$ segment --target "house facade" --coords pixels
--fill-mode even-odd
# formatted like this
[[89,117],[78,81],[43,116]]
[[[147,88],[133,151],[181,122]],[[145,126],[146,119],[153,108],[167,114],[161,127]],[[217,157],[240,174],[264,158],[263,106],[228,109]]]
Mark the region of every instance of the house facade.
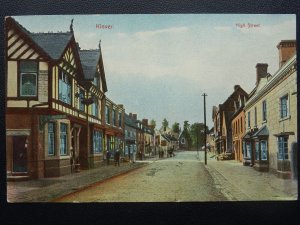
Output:
[[234,159],[237,161],[242,162],[243,160],[243,155],[242,142],[243,138],[245,135],[245,116],[244,109],[245,103],[248,99],[248,95],[243,95],[238,97],[238,101],[234,102],[235,107],[235,111],[231,119],[232,135],[232,146],[234,154]]
[[114,125],[106,124],[104,110],[107,102],[111,103],[105,96],[107,89],[104,70],[101,48],[93,50],[81,50],[74,36],[72,22],[69,32],[51,33],[31,33],[12,18],[8,16],[5,21],[6,49],[5,47],[6,61],[6,137],[7,175],[22,175],[34,178],[61,176],[73,172],[76,165],[86,169],[100,166],[108,133],[115,136],[121,140],[124,128],[123,119],[124,110],[122,106],[110,104],[112,108],[116,110],[120,122]]
[[296,41],[290,40],[280,41],[277,47],[279,50],[279,69],[271,76],[267,71],[267,64],[257,64],[257,79],[256,86],[250,95],[245,107],[246,133],[243,142],[244,157],[247,156],[253,166],[258,170],[270,170],[276,172],[281,178],[287,178],[291,176],[291,163],[295,158],[292,153],[292,147],[297,141],[297,82]]
[[243,101],[248,94],[238,85],[234,85],[234,92],[228,97],[226,101],[218,106],[213,106],[213,111],[214,131],[215,141],[215,146],[217,154],[223,154],[227,153],[230,154],[234,154],[232,138],[232,116],[234,115],[236,108],[236,103],[242,100]]
[[125,113],[125,122],[124,120],[125,126],[125,131],[124,135],[125,141],[125,146],[124,157],[127,157],[130,161],[132,153],[135,152],[136,154],[137,150],[137,131],[138,127],[136,121],[137,123],[137,115],[135,114],[130,113],[128,114]]

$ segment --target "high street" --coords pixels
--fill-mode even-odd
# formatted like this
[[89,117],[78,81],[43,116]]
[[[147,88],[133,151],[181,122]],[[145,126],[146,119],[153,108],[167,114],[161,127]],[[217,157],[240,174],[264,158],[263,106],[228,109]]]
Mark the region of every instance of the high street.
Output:
[[271,200],[293,200],[297,199],[297,186],[296,181],[277,179],[274,174],[257,172],[253,168],[244,166],[234,161],[217,161],[210,155],[207,166],[203,165],[204,153],[200,152],[198,157],[196,152],[178,152],[174,158],[168,158],[164,160],[153,161],[147,166],[134,171],[99,184],[59,199],[60,202],[175,202],[206,201],[232,201]]

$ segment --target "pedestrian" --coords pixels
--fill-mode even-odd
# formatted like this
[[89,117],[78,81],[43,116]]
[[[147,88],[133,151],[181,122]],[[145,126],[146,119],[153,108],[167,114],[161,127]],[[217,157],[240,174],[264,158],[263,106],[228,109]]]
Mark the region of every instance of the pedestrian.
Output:
[[106,154],[106,157],[107,165],[109,165],[109,163],[111,155],[110,151],[108,150]]
[[133,148],[132,159],[133,157],[132,162],[135,163],[136,159],[136,146],[134,146]]
[[115,153],[114,157],[115,163],[115,167],[118,163],[118,166],[120,166],[120,151],[118,148],[117,151]]

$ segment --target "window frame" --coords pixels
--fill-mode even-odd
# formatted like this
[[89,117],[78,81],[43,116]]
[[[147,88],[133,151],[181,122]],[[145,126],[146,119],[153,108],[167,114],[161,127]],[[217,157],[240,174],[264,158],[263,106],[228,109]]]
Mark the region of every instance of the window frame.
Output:
[[277,138],[278,154],[277,152],[278,156],[277,159],[280,160],[287,160],[289,159],[288,150],[288,136],[278,136]]
[[102,151],[103,138],[103,134],[102,132],[98,130],[94,130],[93,133],[93,154],[100,154]]
[[[49,122],[48,125],[47,130],[48,134],[47,137],[48,143],[47,152],[47,156],[55,156],[55,149],[56,145],[55,147],[56,141],[56,126],[55,122]],[[50,133],[49,129],[49,125],[52,125],[52,130]],[[53,149],[52,148],[53,153],[50,153],[50,147],[51,145]],[[52,136],[49,135],[52,134]]]
[[[289,96],[290,95],[287,94],[283,95],[281,98],[280,96],[279,103],[280,107],[279,109],[279,113],[280,119],[285,119],[289,117]],[[286,99],[286,107],[285,111],[282,107],[284,105],[282,104],[284,99]],[[283,115],[284,110],[286,113],[286,115]]]
[[[59,133],[60,137],[60,141],[59,144],[60,142],[59,150],[60,156],[67,156],[68,154],[68,124],[66,123],[61,122],[60,124]],[[65,139],[65,141],[63,144],[62,139],[63,141],[62,137],[66,138]],[[65,131],[62,132],[62,127],[65,127]],[[64,146],[64,148],[61,147]],[[63,150],[65,151],[62,151]]]
[[[65,104],[70,105],[72,105],[72,77],[63,70],[61,69],[59,69],[58,84],[58,100]],[[67,95],[71,96],[69,98],[67,97],[65,101],[63,98],[63,93],[61,93],[61,92],[63,88],[60,86],[64,85],[62,84],[67,85],[67,91],[66,95],[69,96]]]
[[[34,99],[34,100],[38,99],[38,79],[39,67],[39,63],[38,61],[30,60],[21,60],[19,61],[18,62],[18,66],[17,70],[18,77],[17,75],[18,82],[18,86],[17,84],[18,90],[18,96],[19,98],[30,99]],[[22,76],[26,74],[34,74],[35,76],[35,83],[36,81],[35,88],[35,95],[22,95]],[[23,72],[21,69],[21,63],[22,63],[26,62],[32,62],[36,63],[36,71]]]

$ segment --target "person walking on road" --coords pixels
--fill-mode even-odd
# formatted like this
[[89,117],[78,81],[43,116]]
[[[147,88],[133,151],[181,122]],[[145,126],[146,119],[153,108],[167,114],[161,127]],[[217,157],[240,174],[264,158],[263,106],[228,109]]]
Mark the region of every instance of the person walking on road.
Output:
[[121,143],[118,150],[117,148],[117,152],[116,150],[114,158],[115,160],[115,167],[118,163],[118,166],[120,166],[120,154],[121,154],[120,150],[122,146],[121,147]]

